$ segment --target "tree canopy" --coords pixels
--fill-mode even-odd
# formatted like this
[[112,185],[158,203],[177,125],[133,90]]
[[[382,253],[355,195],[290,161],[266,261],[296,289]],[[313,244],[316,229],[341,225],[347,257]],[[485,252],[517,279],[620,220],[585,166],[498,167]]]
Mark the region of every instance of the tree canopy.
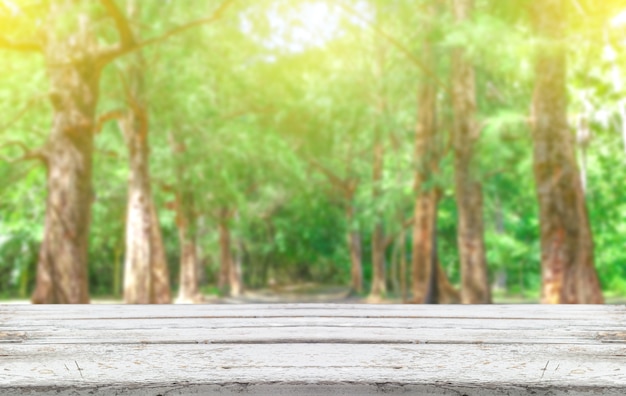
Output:
[[[411,271],[400,264],[413,254],[410,235],[416,195],[414,175],[421,159],[415,157],[416,126],[420,121],[418,92],[424,81],[435,85],[436,125],[434,171],[418,188],[437,192],[435,231],[438,261],[453,286],[461,283],[458,209],[455,197],[455,124],[453,51],[460,48],[474,71],[476,132],[471,173],[481,185],[486,263],[496,302],[503,294],[538,298],[542,279],[540,214],[533,167],[532,101],[538,72],[534,67],[537,53],[558,46],[564,48],[567,122],[593,238],[595,265],[604,296],[626,296],[626,251],[622,248],[626,229],[626,9],[619,1],[577,0],[563,2],[564,36],[557,41],[539,34],[533,24],[532,0],[474,0],[472,16],[459,22],[446,2],[431,0],[266,0],[254,2],[207,0],[148,2],[132,1],[0,0],[0,298],[26,298],[33,293],[48,207],[50,163],[41,152],[49,149],[58,112],[55,90],[65,89],[69,95],[81,95],[81,90],[53,81],[56,62],[75,64],[79,74],[101,66],[94,103],[92,193],[87,252],[89,293],[93,296],[122,296],[130,151],[119,123],[104,121],[134,104],[128,71],[139,53],[143,60],[138,71],[149,131],[149,164],[151,189],[173,289],[179,289],[181,247],[177,196],[181,199],[195,243],[202,292],[214,292],[220,281],[220,223],[228,226],[231,252],[246,288],[260,288],[272,283],[314,282],[351,286],[351,246],[345,236],[354,231],[360,240],[365,292],[372,286],[374,240],[382,230],[386,294],[398,296]],[[76,57],[101,53],[94,65],[52,54],[51,41],[63,38]],[[73,11],[55,12],[56,6]]]

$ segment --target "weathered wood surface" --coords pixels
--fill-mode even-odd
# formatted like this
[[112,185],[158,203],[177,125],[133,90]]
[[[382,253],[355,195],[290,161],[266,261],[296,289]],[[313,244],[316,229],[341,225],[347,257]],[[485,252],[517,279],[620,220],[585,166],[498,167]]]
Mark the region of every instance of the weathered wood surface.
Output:
[[540,306],[536,305],[478,306],[338,305],[292,305],[47,306],[13,305],[0,306],[0,394],[119,395],[253,394],[258,395],[366,395],[388,393],[443,395],[626,395],[626,306]]

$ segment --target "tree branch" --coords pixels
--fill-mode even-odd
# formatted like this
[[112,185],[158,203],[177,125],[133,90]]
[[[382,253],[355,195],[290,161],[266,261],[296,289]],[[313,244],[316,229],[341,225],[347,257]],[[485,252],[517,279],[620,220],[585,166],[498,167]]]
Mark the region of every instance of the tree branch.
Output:
[[11,140],[5,142],[0,145],[0,149],[7,147],[13,146],[17,146],[24,152],[30,151],[28,147],[24,142],[16,140]]
[[199,19],[177,27],[159,36],[140,42],[135,42],[131,45],[124,45],[124,42],[111,48],[105,49],[100,53],[99,57],[101,65],[104,66],[117,58],[138,50],[147,46],[162,42],[177,34],[181,33],[194,27],[214,22],[221,18],[226,10],[236,0],[225,0],[216,10],[212,15],[206,18]]
[[100,0],[109,15],[114,19],[117,30],[120,36],[121,44],[122,48],[129,48],[135,46],[135,39],[131,29],[127,18],[121,11],[115,2],[115,0]]
[[35,42],[16,42],[9,39],[5,37],[0,37],[0,49],[14,50],[18,51],[27,52],[37,52],[41,53],[43,49],[39,43]]
[[400,230],[395,232],[391,235],[388,235],[384,240],[384,245],[385,249],[389,247],[390,245],[401,233],[414,224],[415,219],[412,216],[411,218],[407,219],[401,224],[401,228]]
[[154,182],[160,187],[162,191],[171,193],[175,193],[176,192],[176,188],[173,185],[162,182]]
[[125,109],[120,109],[116,110],[110,111],[101,115],[97,118],[96,127],[94,130],[94,133],[97,134],[101,131],[105,123],[114,120],[118,120],[122,119],[126,115],[128,111]]
[[210,17],[200,19],[175,28],[161,35],[138,44],[139,47],[143,47],[164,41],[173,36],[180,33],[190,29],[194,27],[214,22],[220,19],[228,7],[233,4],[235,0],[225,0],[218,8]]
[[99,154],[103,155],[105,157],[113,159],[119,159],[120,157],[119,153],[113,150],[97,150],[96,152]]
[[9,177],[4,181],[5,185],[10,186],[24,179],[25,176],[29,174],[35,169],[40,167],[40,164],[36,163],[31,163],[31,166],[27,167],[17,170],[14,173],[13,171],[10,177]]
[[38,160],[47,165],[47,156],[45,152],[42,148],[31,150],[29,148],[24,142],[15,140],[10,140],[12,141],[7,141],[0,145],[0,150],[6,147],[14,146],[18,146],[22,150],[23,154],[20,156],[15,158],[11,158],[3,156],[0,156],[0,160],[10,164],[21,162],[29,160]]
[[316,160],[311,158],[307,158],[307,162],[312,165],[324,174],[331,183],[334,186],[340,190],[346,195],[353,193],[349,180],[344,180],[331,171]]
[[404,45],[394,37],[387,33],[374,23],[362,15],[357,11],[343,2],[342,0],[335,0],[334,3],[347,12],[366,24],[374,32],[389,42],[402,53],[416,66],[426,75],[439,87],[443,89],[446,93],[452,97],[452,92],[451,87],[446,84],[438,78],[435,72],[428,67]]
[[0,132],[1,132],[9,128],[22,118],[28,111],[32,106],[40,101],[44,98],[44,95],[37,95],[28,100],[28,101],[24,107],[11,119],[7,123],[0,126]]

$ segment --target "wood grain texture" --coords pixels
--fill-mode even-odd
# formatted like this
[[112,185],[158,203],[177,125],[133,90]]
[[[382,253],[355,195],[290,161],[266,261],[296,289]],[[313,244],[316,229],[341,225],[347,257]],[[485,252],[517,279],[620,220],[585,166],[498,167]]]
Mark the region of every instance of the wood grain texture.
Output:
[[317,305],[300,304],[296,305],[197,305],[141,306],[72,305],[62,306],[0,305],[0,395],[187,395],[235,394],[276,395],[370,395],[388,393],[444,395],[566,395],[626,395],[626,306],[556,306],[520,305],[498,306]]

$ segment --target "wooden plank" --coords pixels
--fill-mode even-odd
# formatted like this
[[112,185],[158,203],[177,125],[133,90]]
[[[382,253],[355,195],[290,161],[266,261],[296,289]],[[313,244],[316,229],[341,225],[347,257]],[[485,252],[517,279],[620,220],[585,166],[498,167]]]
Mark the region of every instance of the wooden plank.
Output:
[[187,306],[0,306],[0,394],[58,394],[62,395],[113,394],[163,395],[248,393],[253,394],[360,394],[399,393],[448,395],[597,394],[626,395],[626,306],[339,306],[335,305]]
[[79,339],[73,338],[70,334],[56,335],[52,332],[35,334],[18,331],[12,335],[0,334],[0,344],[17,343],[33,345],[66,344],[91,344],[96,342],[102,344],[235,344],[307,343],[383,344],[511,344],[517,336],[516,344],[538,344],[597,345],[619,342],[615,341],[614,332],[600,332],[580,333],[572,336],[564,333],[550,334],[534,331],[515,331],[502,335],[487,331],[477,331],[467,332],[463,337],[456,331],[416,331],[418,332],[388,330],[369,333],[363,329],[349,331],[333,328],[320,327],[315,329],[288,328],[264,329],[242,329],[211,331],[200,329],[175,332],[149,332],[145,331],[109,332],[105,330],[85,333],[84,337]]
[[[89,343],[97,341],[103,343],[119,342],[130,343],[140,340],[144,342],[178,342],[185,343],[204,342],[223,343],[244,341],[265,343],[277,340],[293,342],[321,342],[327,340],[347,342],[415,343],[470,342],[497,343],[511,342],[534,343],[590,343],[615,342],[615,335],[622,327],[619,321],[562,318],[558,320],[525,319],[517,318],[513,324],[508,320],[490,320],[487,324],[483,318],[465,317],[421,317],[389,316],[350,317],[346,315],[322,317],[298,316],[289,317],[272,315],[266,309],[264,316],[240,317],[228,315],[202,317],[197,315],[207,309],[194,309],[195,316],[172,317],[164,317],[158,308],[159,313],[151,316],[125,318],[111,316],[110,309],[98,308],[100,316],[94,315],[94,311],[83,311],[83,317],[59,318],[48,313],[46,324],[41,324],[43,317],[32,319],[30,314],[19,322],[19,328],[4,327],[5,331],[12,330],[14,337],[9,339],[0,335],[0,342],[56,343],[61,342]],[[84,330],[84,338],[76,336],[76,330]],[[295,311],[294,315],[299,315],[301,311]],[[505,332],[495,331],[503,329],[509,330]],[[26,336],[25,330],[31,330]],[[403,311],[411,311],[410,307]],[[16,334],[21,334],[18,340]],[[282,312],[282,308],[275,309]]]
[[502,389],[506,387],[569,389],[576,388],[624,388],[626,381],[626,349],[619,354],[610,346],[566,346],[558,345],[548,348],[538,345],[457,345],[452,348],[448,345],[380,345],[316,344],[230,345],[101,345],[93,344],[88,347],[81,345],[37,346],[1,346],[0,353],[3,358],[0,364],[0,384],[11,389],[29,389],[35,384],[39,387],[66,387],[77,386],[95,389],[112,384],[122,384],[172,386],[183,383],[208,384],[241,383],[245,384],[306,382],[373,384],[380,383],[425,385],[450,384],[461,386],[484,384]]
[[31,318],[41,317],[45,320],[52,318],[92,317],[97,318],[107,318],[200,317],[278,317],[282,316],[345,317],[448,317],[498,319],[532,318],[549,320],[570,319],[576,318],[592,320],[598,315],[618,320],[625,321],[626,305],[562,305],[556,306],[534,305],[446,305],[444,310],[440,305],[383,305],[313,304],[266,304],[250,305],[246,304],[188,305],[161,305],[156,308],[139,305],[91,305],[89,310],[80,305],[55,305],[47,306],[23,304],[0,305],[0,319],[13,314],[23,314],[28,313]]
[[240,343],[310,342],[377,343],[476,343],[595,344],[619,342],[621,328],[613,324],[606,326],[598,324],[587,326],[579,323],[563,321],[561,326],[542,325],[538,320],[518,322],[514,326],[508,321],[503,320],[488,324],[477,320],[430,321],[403,319],[359,319],[347,320],[340,318],[334,321],[326,317],[324,321],[308,320],[304,322],[288,318],[273,318],[271,322],[264,319],[205,319],[191,318],[186,320],[158,319],[137,321],[132,319],[109,321],[94,320],[57,322],[36,326],[31,323],[17,326],[1,326],[0,343],[54,344],[59,343]]

